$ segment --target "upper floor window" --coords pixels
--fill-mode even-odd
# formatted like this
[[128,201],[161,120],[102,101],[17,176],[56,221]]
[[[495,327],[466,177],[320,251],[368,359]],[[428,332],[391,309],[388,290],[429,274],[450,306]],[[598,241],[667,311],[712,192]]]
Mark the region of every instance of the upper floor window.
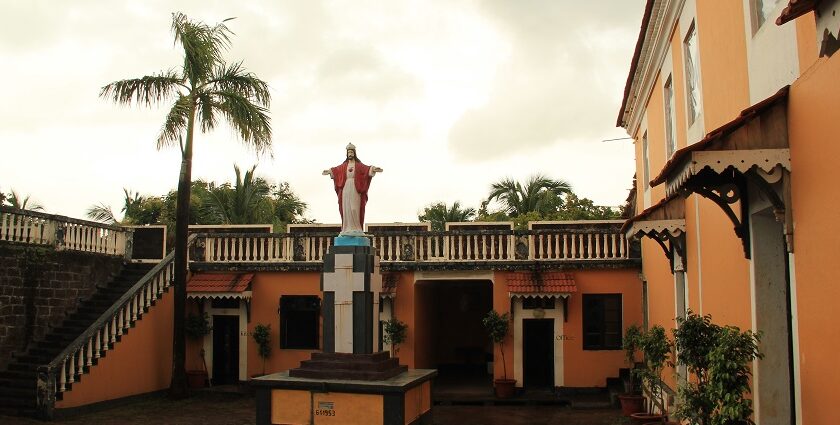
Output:
[[690,26],[684,41],[686,86],[687,97],[688,125],[691,126],[700,115],[701,105],[700,80],[699,53],[697,35],[695,24],[693,21]]
[[669,76],[664,87],[665,122],[666,128],[666,158],[670,158],[676,149],[676,141],[674,115],[673,109],[674,101],[674,93],[672,80],[672,76]]
[[779,4],[779,0],[751,0],[751,10],[753,22],[753,32],[756,32],[767,20],[771,19],[774,12]]
[[646,190],[649,186],[650,178],[650,173],[649,150],[647,132],[644,132],[642,139],[642,155],[643,167],[644,187]]

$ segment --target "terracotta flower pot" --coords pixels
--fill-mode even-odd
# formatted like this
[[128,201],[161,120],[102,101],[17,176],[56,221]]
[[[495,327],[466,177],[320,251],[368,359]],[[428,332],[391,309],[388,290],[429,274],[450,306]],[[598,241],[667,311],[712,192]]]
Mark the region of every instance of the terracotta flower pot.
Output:
[[206,387],[208,379],[207,372],[200,370],[186,370],[188,380],[188,384],[189,388],[202,388]]
[[629,416],[634,413],[643,412],[644,397],[640,395],[628,394],[620,395],[618,397],[621,404],[622,412],[623,416]]
[[494,381],[495,393],[496,397],[504,399],[513,397],[515,393],[515,386],[516,380],[510,379],[498,379]]
[[650,423],[661,424],[666,420],[665,415],[657,414],[640,412],[638,413],[634,413],[630,415],[633,424],[641,425],[645,425]]

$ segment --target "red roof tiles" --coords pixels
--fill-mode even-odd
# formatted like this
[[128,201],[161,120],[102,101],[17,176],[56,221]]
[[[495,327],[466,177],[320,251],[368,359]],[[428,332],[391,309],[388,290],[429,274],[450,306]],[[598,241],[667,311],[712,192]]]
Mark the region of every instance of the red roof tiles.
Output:
[[383,280],[382,289],[382,293],[389,294],[394,293],[400,276],[396,273],[386,273],[382,275]]
[[230,273],[200,273],[192,276],[187,285],[187,292],[242,292],[247,289],[254,275],[253,273],[244,274]]
[[526,293],[566,293],[577,292],[576,283],[572,274],[560,272],[544,272],[539,274],[530,272],[517,272],[508,274],[507,281],[509,292],[521,294]]
[[775,21],[776,25],[782,25],[796,18],[806,14],[816,9],[821,0],[790,0],[787,6],[783,10],[779,17]]

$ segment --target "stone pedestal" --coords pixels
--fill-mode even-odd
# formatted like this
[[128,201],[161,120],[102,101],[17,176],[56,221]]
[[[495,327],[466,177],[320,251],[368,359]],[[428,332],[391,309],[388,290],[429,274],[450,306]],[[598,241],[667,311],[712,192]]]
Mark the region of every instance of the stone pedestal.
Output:
[[254,379],[250,381],[257,391],[257,424],[380,424],[384,425],[431,424],[431,383],[437,372],[433,370],[409,370],[386,352],[374,352],[374,344],[378,343],[379,300],[382,284],[378,261],[366,237],[339,236],[325,256],[321,281],[323,328],[323,352],[313,353],[311,359],[303,361],[299,368]]

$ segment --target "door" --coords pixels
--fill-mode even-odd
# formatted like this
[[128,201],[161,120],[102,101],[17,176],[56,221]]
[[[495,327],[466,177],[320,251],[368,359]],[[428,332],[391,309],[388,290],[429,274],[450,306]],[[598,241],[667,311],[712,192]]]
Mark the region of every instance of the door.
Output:
[[554,319],[523,319],[523,384],[526,389],[548,389],[554,387]]
[[213,377],[212,381],[214,385],[239,383],[239,316],[213,315]]

